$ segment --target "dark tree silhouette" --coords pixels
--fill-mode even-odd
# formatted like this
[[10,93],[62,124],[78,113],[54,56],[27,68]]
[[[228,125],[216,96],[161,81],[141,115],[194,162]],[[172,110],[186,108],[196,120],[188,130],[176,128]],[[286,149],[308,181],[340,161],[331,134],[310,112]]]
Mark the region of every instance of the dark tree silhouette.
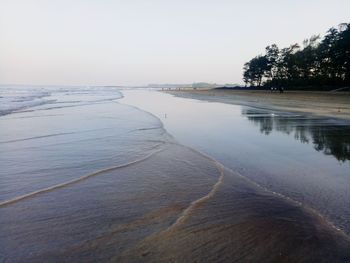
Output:
[[250,84],[251,85],[255,85],[259,87],[261,86],[263,78],[265,74],[268,69],[268,61],[266,57],[267,56],[257,56],[247,63],[245,64],[244,69],[245,70],[244,75],[244,80],[245,82]]
[[287,48],[279,49],[276,44],[266,47],[266,53],[255,57],[244,65],[244,69],[243,78],[246,85],[257,86],[257,87],[264,86],[268,87],[273,86],[279,86],[309,88],[317,89],[324,88],[343,87],[350,86],[350,24],[344,23],[335,28],[330,28],[322,39],[317,35],[313,36],[309,39],[304,40],[302,49],[298,44],[294,44]]

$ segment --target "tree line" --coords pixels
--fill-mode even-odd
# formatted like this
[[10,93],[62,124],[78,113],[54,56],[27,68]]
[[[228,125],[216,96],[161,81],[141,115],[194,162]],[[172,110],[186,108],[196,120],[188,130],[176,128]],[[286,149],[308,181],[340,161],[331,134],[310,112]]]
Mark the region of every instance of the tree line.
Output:
[[319,89],[324,89],[338,87],[350,87],[350,23],[344,23],[335,28],[333,27],[328,30],[324,37],[317,35],[303,41],[302,47],[298,44],[294,44],[286,48],[281,49],[275,44],[266,47],[264,55],[260,55],[255,57],[248,62],[244,64],[244,68],[243,79],[246,85],[258,87],[281,87]]

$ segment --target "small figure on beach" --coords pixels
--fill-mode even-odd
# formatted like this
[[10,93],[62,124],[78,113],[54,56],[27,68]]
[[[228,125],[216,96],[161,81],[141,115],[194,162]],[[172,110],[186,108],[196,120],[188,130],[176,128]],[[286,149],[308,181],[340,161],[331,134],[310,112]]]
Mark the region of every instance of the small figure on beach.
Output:
[[282,87],[277,87],[279,88],[275,87],[271,87],[270,92],[271,90],[271,93],[279,91],[279,93],[283,93],[284,92],[284,88]]

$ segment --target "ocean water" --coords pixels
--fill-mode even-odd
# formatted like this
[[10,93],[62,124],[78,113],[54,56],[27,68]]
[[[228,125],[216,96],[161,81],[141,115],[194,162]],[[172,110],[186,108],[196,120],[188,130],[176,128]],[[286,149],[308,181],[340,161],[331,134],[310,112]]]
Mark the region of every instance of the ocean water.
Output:
[[[283,115],[276,121],[269,120],[270,112],[263,113],[259,110],[176,98],[159,92],[121,90],[111,87],[43,87],[1,86],[0,153],[0,262],[7,262],[214,262],[346,262],[350,260],[350,243],[348,235],[347,189],[349,163],[347,138],[344,134],[348,128],[345,123],[341,128],[336,121],[327,120],[338,136],[334,147],[330,146],[331,134],[324,139],[323,148],[318,143],[306,143],[304,137],[324,138],[325,120]],[[317,136],[294,127],[305,122],[316,131]],[[321,197],[334,203],[328,206],[313,205],[312,200],[318,205]],[[286,132],[286,118],[294,119]],[[319,191],[310,188],[315,186],[314,180],[319,181]],[[294,129],[298,129],[299,138],[293,135]],[[308,197],[305,188],[311,189]],[[259,122],[256,118],[268,118]],[[314,170],[306,166],[307,161]],[[331,205],[340,206],[334,210]],[[315,172],[307,178],[310,171]],[[303,195],[303,200],[296,198]]]
[[190,99],[178,98],[168,94],[146,91],[138,92],[128,91],[122,101],[139,107],[154,114],[160,118],[169,132],[173,135],[182,143],[204,152],[217,160],[235,172],[240,174],[266,189],[282,195],[317,211],[339,229],[350,235],[350,122],[334,119],[299,114],[218,103],[212,103]]
[[0,116],[11,113],[13,111],[21,109],[28,107],[40,105],[49,101],[45,98],[50,94],[43,88],[36,87],[30,86],[14,86],[8,85],[10,86],[0,86]]
[[[161,142],[157,142],[154,138],[161,133],[161,124],[158,120],[149,118],[147,114],[139,116],[139,111],[114,102],[115,99],[121,98],[122,94],[115,90],[99,89],[94,90],[78,88],[71,91],[63,89],[50,90],[50,99],[38,106],[33,107],[29,106],[34,99],[28,100],[28,105],[23,98],[23,104],[18,107],[15,113],[4,115],[0,121],[1,132],[0,141],[0,165],[2,169],[0,196],[0,202],[4,202],[24,196],[42,189],[63,183],[109,167],[121,165],[137,159],[153,151]],[[144,138],[140,141],[139,136],[140,129],[144,129]],[[33,97],[41,92],[35,91],[28,96]]]

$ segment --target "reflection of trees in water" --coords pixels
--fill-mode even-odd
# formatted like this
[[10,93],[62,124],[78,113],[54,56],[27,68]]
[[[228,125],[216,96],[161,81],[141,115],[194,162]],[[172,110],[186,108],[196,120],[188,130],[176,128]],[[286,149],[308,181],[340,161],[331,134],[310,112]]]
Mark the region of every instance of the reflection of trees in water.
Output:
[[326,154],[330,154],[334,156],[339,160],[343,161],[350,160],[350,130],[349,126],[345,126],[329,127],[317,127],[313,132],[313,138],[314,148],[318,151],[322,151]]
[[303,143],[309,143],[311,140],[316,151],[321,151],[327,155],[332,155],[340,161],[350,160],[350,125],[334,125],[325,123],[322,119],[312,118],[296,117],[285,115],[287,116],[276,116],[267,112],[265,113],[252,109],[243,109],[242,114],[259,127],[262,134],[269,135],[274,130],[288,134],[293,134],[295,139]]

